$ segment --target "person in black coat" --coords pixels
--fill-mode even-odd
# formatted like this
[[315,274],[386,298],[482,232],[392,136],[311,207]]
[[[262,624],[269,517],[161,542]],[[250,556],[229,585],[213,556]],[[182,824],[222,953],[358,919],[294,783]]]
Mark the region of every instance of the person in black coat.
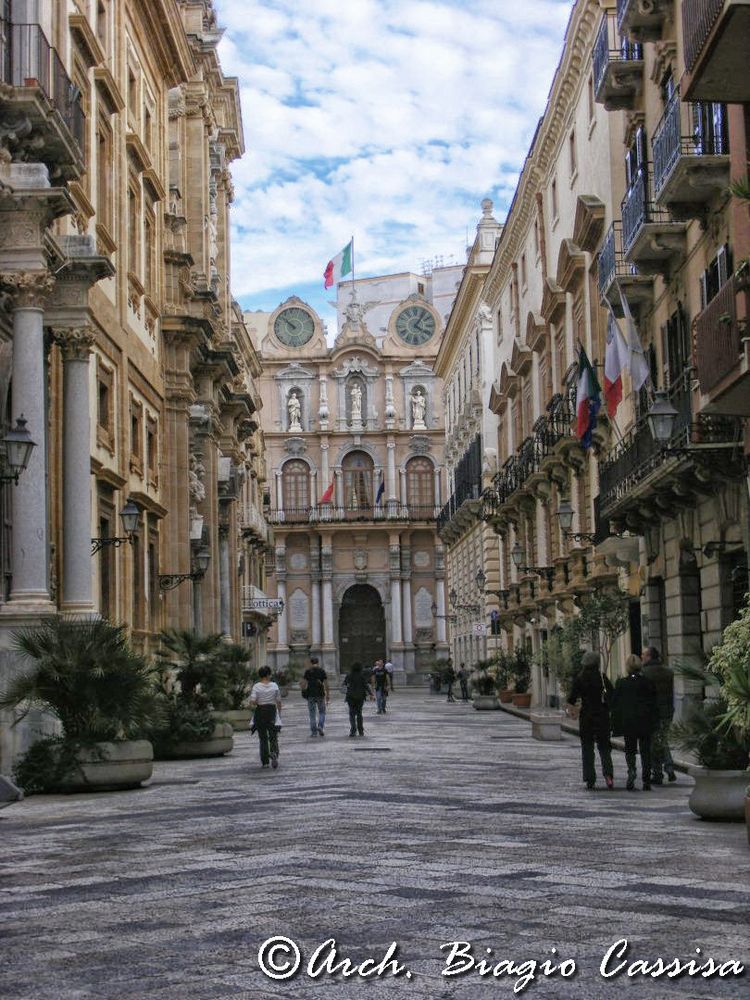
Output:
[[587,651],[583,656],[580,671],[573,681],[566,708],[569,714],[576,714],[576,705],[580,700],[579,733],[581,745],[583,778],[588,789],[594,789],[596,782],[595,759],[594,747],[598,750],[602,772],[608,790],[614,787],[610,737],[610,712],[609,707],[613,691],[612,682],[601,672],[599,654]]
[[350,730],[349,736],[364,735],[362,711],[365,700],[368,696],[372,699],[372,690],[360,663],[354,663],[350,671],[345,677],[343,682],[346,689],[345,700],[349,708]]
[[615,687],[612,706],[612,735],[623,735],[628,773],[626,789],[635,790],[637,751],[640,751],[643,790],[651,790],[651,745],[652,735],[658,725],[659,717],[656,690],[652,682],[642,675],[642,659],[633,653],[626,660],[627,676],[619,678]]

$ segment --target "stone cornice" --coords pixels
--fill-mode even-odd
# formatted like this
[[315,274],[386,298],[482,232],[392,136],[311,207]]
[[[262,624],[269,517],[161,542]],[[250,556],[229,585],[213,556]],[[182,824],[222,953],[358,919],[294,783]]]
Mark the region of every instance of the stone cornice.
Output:
[[564,143],[566,128],[575,97],[586,77],[597,26],[601,13],[601,7],[597,0],[581,0],[573,9],[566,33],[561,59],[551,87],[546,108],[527,156],[485,286],[485,300],[493,304],[507,279],[510,264],[518,255],[536,206],[536,194],[550,167],[558,158]]
[[464,272],[457,296],[449,317],[435,362],[435,374],[442,378],[446,378],[463,343],[467,327],[472,323],[487,275],[490,269],[489,265],[468,265]]

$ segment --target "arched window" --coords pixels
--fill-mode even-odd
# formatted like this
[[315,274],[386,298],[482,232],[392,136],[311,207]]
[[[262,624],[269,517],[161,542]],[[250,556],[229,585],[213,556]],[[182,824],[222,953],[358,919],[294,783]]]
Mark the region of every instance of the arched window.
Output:
[[310,505],[309,488],[309,469],[307,464],[303,461],[296,459],[287,462],[283,467],[282,475],[283,485],[284,510],[288,518],[297,513],[306,516]]
[[432,513],[435,504],[434,481],[434,468],[432,462],[424,457],[417,457],[410,459],[406,466],[407,478],[407,502],[410,512],[414,515],[420,510],[424,513]]
[[373,461],[366,453],[357,451],[345,456],[342,465],[344,481],[344,502],[345,510],[355,515],[360,512],[372,510],[373,504]]

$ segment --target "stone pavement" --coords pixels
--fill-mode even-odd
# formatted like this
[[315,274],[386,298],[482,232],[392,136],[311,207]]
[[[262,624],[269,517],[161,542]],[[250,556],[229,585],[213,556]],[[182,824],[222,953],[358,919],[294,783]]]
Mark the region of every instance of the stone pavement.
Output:
[[[0,812],[0,996],[9,1000],[210,1000],[293,998],[463,1000],[510,997],[519,975],[443,977],[446,942],[471,941],[477,961],[492,947],[492,960],[537,961],[574,959],[578,970],[571,978],[538,975],[520,995],[547,998],[735,998],[749,996],[750,978],[603,978],[599,967],[606,950],[622,937],[630,942],[629,960],[702,956],[748,963],[749,854],[744,825],[702,823],[686,809],[690,779],[648,793],[623,791],[624,760],[615,755],[617,790],[587,792],[580,781],[579,742],[569,735],[561,744],[535,744],[528,723],[500,712],[482,712],[425,692],[396,691],[383,718],[368,706],[365,739],[349,739],[344,703],[336,696],[325,740],[308,738],[305,702],[293,691],[285,706],[280,770],[260,770],[255,739],[241,733],[233,753],[225,759],[159,764],[151,784],[138,792],[30,799]],[[381,960],[393,941],[412,977],[309,976],[305,969],[315,947],[334,937],[341,957]],[[298,943],[303,963],[298,975],[279,982],[263,974],[257,961],[261,942],[281,934]]]

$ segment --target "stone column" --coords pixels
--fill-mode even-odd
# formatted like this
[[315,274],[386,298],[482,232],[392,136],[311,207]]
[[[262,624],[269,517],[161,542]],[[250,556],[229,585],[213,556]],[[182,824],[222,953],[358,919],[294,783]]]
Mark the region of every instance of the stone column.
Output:
[[440,468],[436,466],[434,470],[434,496],[435,506],[437,510],[440,510],[442,506],[441,489],[441,475]]
[[437,628],[437,641],[440,643],[446,643],[446,620],[445,618],[446,610],[445,580],[439,577],[436,581]]
[[92,615],[94,611],[92,587],[91,524],[92,519],[89,366],[89,357],[96,337],[91,326],[76,329],[55,330],[55,339],[62,352],[64,370],[63,405],[63,565],[62,609],[66,613]]
[[284,601],[284,609],[278,617],[278,645],[283,646],[288,646],[288,620],[289,610],[287,604],[287,586],[285,578],[277,580],[277,599]]
[[321,603],[320,554],[319,539],[317,535],[311,535],[310,540],[311,599],[311,636],[313,649],[319,651],[321,642]]
[[310,503],[309,505],[311,510],[318,507],[319,497],[317,479],[317,470],[311,470],[310,475]]
[[403,624],[403,640],[405,644],[409,645],[413,643],[412,604],[411,578],[402,579],[402,602]]
[[407,491],[406,470],[402,468],[399,470],[400,486],[400,497],[399,497],[401,504],[405,506],[407,502]]
[[323,646],[326,651],[323,665],[325,669],[334,669],[335,664],[334,639],[333,592],[332,585],[333,563],[332,540],[330,535],[321,535],[321,560],[323,636]]
[[[49,614],[55,610],[50,598],[48,580],[49,530],[47,503],[47,434],[45,354],[43,324],[43,304],[54,284],[54,279],[46,270],[3,274],[2,283],[13,295],[12,311],[13,323],[12,421],[24,414],[28,430],[36,444],[27,467],[14,488],[13,501],[12,563],[13,574],[10,601],[4,606],[7,613]],[[87,547],[90,554],[90,533]]]
[[400,538],[397,534],[391,536],[389,546],[389,558],[391,582],[391,645],[400,647],[403,642],[401,588],[401,563]]
[[321,465],[322,487],[322,492],[328,489],[331,481],[330,479],[329,462],[329,446],[327,441],[321,441],[320,447],[321,451]]
[[[276,508],[279,515],[283,514],[284,503],[283,500],[283,480],[281,471],[277,471],[275,474],[276,478]],[[280,517],[280,519],[284,519]]]
[[219,527],[219,578],[220,600],[220,630],[224,636],[231,637],[231,597],[229,533],[226,527]]
[[335,504],[339,509],[343,509],[344,505],[344,489],[343,476],[341,470],[337,469],[334,469],[334,477],[335,483],[334,494]]

